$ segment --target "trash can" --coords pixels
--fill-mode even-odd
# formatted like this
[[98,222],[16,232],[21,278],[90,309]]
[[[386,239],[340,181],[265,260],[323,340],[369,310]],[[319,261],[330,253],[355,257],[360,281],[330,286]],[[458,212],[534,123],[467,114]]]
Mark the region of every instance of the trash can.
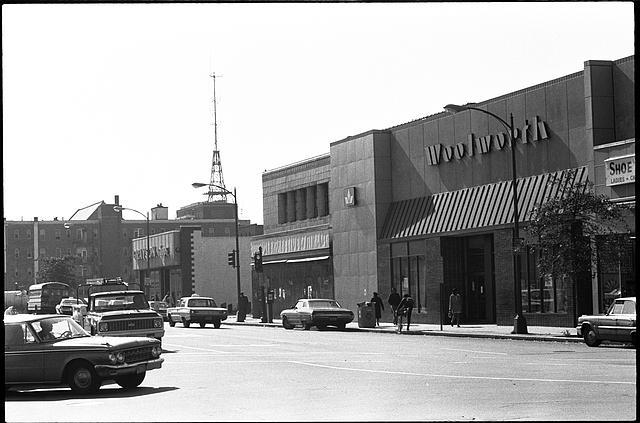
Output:
[[374,305],[370,302],[362,302],[357,304],[358,306],[358,327],[365,328],[374,328],[376,324]]

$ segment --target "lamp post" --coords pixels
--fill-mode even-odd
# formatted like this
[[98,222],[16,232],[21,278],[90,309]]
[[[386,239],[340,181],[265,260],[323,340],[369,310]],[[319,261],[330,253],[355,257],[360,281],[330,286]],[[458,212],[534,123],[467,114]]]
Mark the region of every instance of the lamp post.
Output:
[[[240,304],[240,295],[241,291],[240,274],[240,262],[239,239],[238,205],[236,191],[235,186],[232,192],[221,186],[214,184],[207,184],[196,182],[191,184],[193,188],[199,188],[205,186],[209,186],[211,192],[211,188],[217,188],[221,190],[224,194],[228,194],[232,195],[234,200],[235,222],[235,244],[236,272],[237,294],[237,308]],[[207,191],[206,195],[210,194]]]
[[[116,204],[113,208],[114,211],[120,213],[124,210],[129,210],[138,213],[146,219],[146,253],[147,251],[146,258],[147,263],[146,276],[149,277],[150,275],[150,224],[148,211],[145,216],[145,214],[137,210],[129,208],[124,207]],[[144,290],[145,286],[145,278],[141,278],[142,280],[141,288]],[[145,291],[145,295],[150,295],[146,290]]]
[[516,170],[515,144],[514,135],[513,115],[511,112],[509,124],[500,117],[486,110],[468,105],[459,106],[461,105],[448,104],[443,108],[448,112],[452,114],[467,110],[475,110],[486,114],[496,119],[505,127],[511,149],[512,181],[512,192],[514,216],[512,246],[514,277],[515,311],[513,334],[524,334],[528,333],[526,320],[522,312],[521,282],[520,279],[520,249],[522,243],[519,236],[519,221],[516,179],[517,175]]

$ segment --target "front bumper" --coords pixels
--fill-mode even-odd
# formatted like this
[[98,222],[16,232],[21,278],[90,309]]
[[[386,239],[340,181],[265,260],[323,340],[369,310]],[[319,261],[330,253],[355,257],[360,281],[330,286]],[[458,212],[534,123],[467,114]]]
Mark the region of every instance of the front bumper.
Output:
[[579,337],[583,336],[582,335],[581,330],[581,325],[580,325],[576,327],[577,335]]
[[96,365],[95,368],[96,373],[102,378],[115,377],[133,374],[138,374],[146,372],[146,371],[160,368],[164,360],[165,359],[161,358],[140,363],[113,365]]

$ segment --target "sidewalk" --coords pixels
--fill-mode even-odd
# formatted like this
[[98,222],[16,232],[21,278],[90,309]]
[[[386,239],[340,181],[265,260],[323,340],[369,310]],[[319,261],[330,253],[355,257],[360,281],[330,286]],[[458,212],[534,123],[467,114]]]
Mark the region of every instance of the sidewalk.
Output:
[[[403,327],[402,335],[419,335],[485,338],[564,342],[584,342],[582,338],[578,337],[575,328],[536,326],[527,326],[528,334],[510,334],[514,326],[499,326],[494,324],[482,325],[463,325],[459,328],[448,325],[443,325],[441,330],[440,324],[432,324],[412,323],[408,332],[406,330],[406,323]],[[244,322],[236,322],[236,315],[231,315],[222,324],[270,327],[282,328],[281,319],[273,319],[273,323],[262,323],[261,319],[248,315]],[[397,327],[391,323],[381,323],[379,327],[373,328],[360,328],[357,322],[352,322],[347,325],[347,331],[360,331],[396,334]]]

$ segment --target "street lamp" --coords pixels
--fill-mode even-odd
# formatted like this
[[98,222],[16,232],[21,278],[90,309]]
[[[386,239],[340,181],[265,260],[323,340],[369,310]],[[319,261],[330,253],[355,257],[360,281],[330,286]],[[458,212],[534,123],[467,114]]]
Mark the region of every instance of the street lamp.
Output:
[[[124,210],[129,210],[138,213],[146,219],[146,248],[147,252],[146,257],[147,264],[146,275],[148,278],[150,275],[150,224],[148,211],[145,216],[145,214],[137,210],[129,208],[124,207],[120,205],[115,205],[113,208],[114,211],[120,213]],[[145,283],[145,279],[141,278],[141,287],[144,291]],[[145,291],[146,295],[151,295],[147,292]]]
[[[237,296],[237,308],[240,304],[240,295],[241,291],[240,274],[240,263],[239,238],[238,204],[237,199],[235,186],[232,193],[224,187],[214,184],[208,184],[195,182],[191,184],[193,188],[200,188],[205,186],[209,186],[211,192],[211,188],[217,188],[221,190],[223,194],[228,194],[232,195],[234,200],[235,218],[235,244],[236,270]],[[206,193],[208,196],[209,192]]]
[[510,112],[510,123],[508,123],[500,117],[486,110],[468,105],[459,106],[461,105],[448,104],[443,108],[448,112],[452,114],[467,110],[475,110],[491,116],[497,120],[505,127],[511,149],[512,179],[512,192],[514,216],[512,247],[514,274],[515,307],[514,328],[512,333],[517,334],[524,334],[528,333],[526,320],[522,312],[521,284],[520,277],[520,248],[522,243],[519,236],[519,222],[518,205],[516,181],[516,164],[514,134],[513,116]]

